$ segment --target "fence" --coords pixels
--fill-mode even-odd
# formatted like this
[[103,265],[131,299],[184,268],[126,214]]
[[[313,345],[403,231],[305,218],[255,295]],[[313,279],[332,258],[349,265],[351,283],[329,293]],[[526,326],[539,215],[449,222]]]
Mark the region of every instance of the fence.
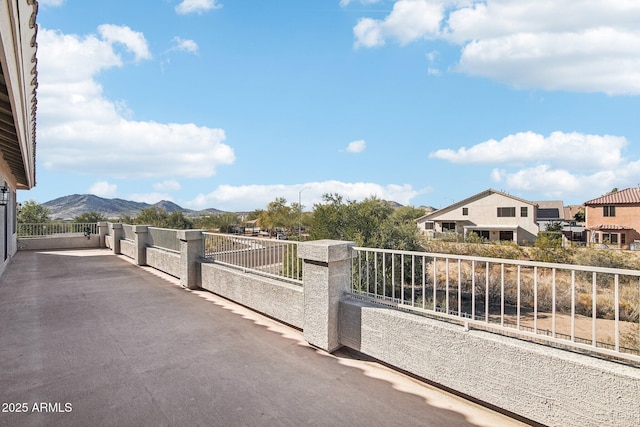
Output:
[[67,235],[76,234],[83,234],[88,231],[91,234],[97,234],[98,232],[97,223],[78,223],[56,222],[52,222],[50,223],[18,223],[17,234],[18,238],[40,237],[44,237],[63,234]]
[[475,327],[526,338],[640,362],[640,271],[464,256],[364,248],[355,248],[356,254],[353,263],[352,294],[365,299]]
[[298,284],[302,285],[302,261],[298,259],[298,242],[279,240],[212,233],[204,233],[205,259],[213,260],[217,263],[228,265],[245,271],[286,280]]

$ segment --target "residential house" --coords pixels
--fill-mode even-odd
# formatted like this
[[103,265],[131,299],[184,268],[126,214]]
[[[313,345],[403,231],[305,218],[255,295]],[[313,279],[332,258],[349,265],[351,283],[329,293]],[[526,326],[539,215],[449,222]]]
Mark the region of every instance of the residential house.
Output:
[[427,214],[416,220],[418,228],[428,235],[451,232],[466,235],[472,231],[488,241],[513,241],[519,244],[533,243],[539,231],[537,221],[537,205],[533,202],[522,199],[493,189],[489,189],[454,204]]
[[540,231],[546,231],[549,226],[559,223],[564,225],[565,219],[565,211],[563,202],[559,200],[555,200],[551,201],[532,201],[537,206],[536,221],[538,224]]
[[17,209],[16,189],[31,189],[35,184],[35,130],[36,112],[37,62],[36,55],[37,45],[36,40],[37,28],[36,24],[37,2],[26,0],[5,1],[0,9],[0,188],[0,275],[2,274],[11,257],[17,250]]
[[615,248],[628,249],[634,241],[640,241],[640,187],[632,187],[624,190],[613,192],[591,200],[584,203],[585,209],[585,219],[588,232],[588,241],[592,243],[603,243]]

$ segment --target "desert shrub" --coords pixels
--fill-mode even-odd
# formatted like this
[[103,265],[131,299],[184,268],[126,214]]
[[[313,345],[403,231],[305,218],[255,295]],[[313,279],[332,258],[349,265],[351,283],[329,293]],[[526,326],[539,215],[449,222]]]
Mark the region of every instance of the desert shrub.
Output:
[[535,248],[562,248],[562,233],[555,231],[540,231],[535,241]]
[[571,249],[559,247],[557,248],[551,248],[535,247],[528,251],[529,255],[529,259],[540,262],[557,263],[572,264],[573,256],[573,252]]
[[465,243],[476,244],[483,244],[486,240],[481,237],[481,236],[474,232],[471,232],[466,235]]
[[577,294],[576,299],[576,313],[581,315],[588,316],[592,316],[592,308],[593,298],[590,293],[581,292]]
[[624,252],[589,248],[581,248],[583,249],[577,250],[573,258],[574,264],[611,268],[634,269],[640,269],[640,265],[639,258],[633,254],[629,254]]

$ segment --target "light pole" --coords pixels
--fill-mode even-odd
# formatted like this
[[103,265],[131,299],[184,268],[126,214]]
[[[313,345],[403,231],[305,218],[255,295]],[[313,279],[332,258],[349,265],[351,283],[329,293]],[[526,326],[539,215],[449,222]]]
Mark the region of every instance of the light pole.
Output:
[[299,191],[299,202],[298,206],[299,210],[299,219],[298,238],[300,242],[301,240],[301,230],[302,214],[301,195],[304,190],[308,188],[306,187],[305,187],[300,190]]

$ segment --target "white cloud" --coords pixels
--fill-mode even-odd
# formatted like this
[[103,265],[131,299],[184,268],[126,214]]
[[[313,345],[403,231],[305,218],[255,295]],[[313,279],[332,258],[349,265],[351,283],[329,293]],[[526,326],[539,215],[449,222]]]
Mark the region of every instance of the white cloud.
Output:
[[[356,2],[360,3],[364,5],[374,4],[379,2],[381,0],[355,0]],[[345,7],[347,6],[354,1],[354,0],[340,0],[340,2],[339,3],[341,7]]]
[[106,181],[98,181],[93,184],[89,189],[89,193],[101,197],[114,197],[117,193],[117,184],[112,184]]
[[178,14],[183,14],[196,13],[201,14],[210,10],[220,8],[223,6],[216,1],[218,0],[184,0],[174,8]]
[[444,3],[427,0],[398,0],[390,13],[384,20],[365,18],[360,19],[353,30],[356,39],[355,46],[373,47],[384,45],[386,39],[395,39],[402,45],[409,43],[417,39],[435,36],[439,33],[441,20],[444,16]]
[[127,198],[127,200],[130,200],[143,203],[154,204],[159,202],[163,200],[169,201],[173,201],[170,195],[163,193],[154,192],[150,193],[138,193],[130,194]]
[[103,34],[109,33],[108,40],[94,35],[82,37],[42,29],[39,33],[38,144],[40,162],[48,170],[84,173],[98,173],[105,176],[122,178],[141,177],[209,177],[215,174],[218,166],[233,163],[234,155],[231,148],[223,143],[226,137],[223,130],[190,124],[166,123],[130,120],[133,114],[122,101],[114,102],[104,98],[101,86],[93,79],[96,74],[109,68],[122,66],[122,59],[113,49],[114,40],[122,42],[132,50],[137,58],[143,59],[148,57],[138,36],[129,37],[131,33],[143,36],[130,30],[119,32],[103,26]]
[[64,2],[66,0],[39,0],[38,3],[39,6],[50,6],[54,7],[61,6]]
[[509,190],[542,194],[552,198],[587,199],[595,193],[603,193],[614,187],[635,186],[640,180],[640,160],[632,161],[622,155],[629,142],[623,137],[590,135],[578,133],[554,132],[547,137],[531,132],[525,132],[507,136],[500,141],[494,140],[486,141],[468,148],[463,147],[457,150],[445,149],[431,153],[430,157],[449,161],[453,163],[480,164],[501,164],[501,168],[494,168],[489,175],[493,181],[504,184]]
[[157,183],[153,185],[153,188],[158,191],[177,191],[181,189],[182,187],[178,181],[174,180],[165,180],[165,181]]
[[98,27],[98,30],[104,41],[108,43],[111,48],[114,43],[119,43],[125,46],[127,50],[134,54],[136,61],[139,61],[145,59],[150,59],[152,55],[149,50],[147,42],[142,33],[134,31],[127,27],[108,24],[103,24]]
[[549,198],[563,199],[567,197],[576,198],[585,200],[594,194],[602,194],[617,186],[624,187],[632,185],[623,183],[626,182],[612,170],[596,172],[589,174],[576,173],[563,169],[555,169],[547,165],[539,165],[534,167],[522,169],[511,173],[503,171],[494,175],[496,182],[504,183],[511,191],[524,191],[544,195]]
[[416,196],[431,191],[429,188],[417,190],[410,185],[398,185],[392,184],[385,186],[373,183],[347,183],[336,181],[324,181],[293,185],[252,185],[240,186],[220,185],[213,192],[206,194],[200,194],[185,205],[194,209],[215,208],[230,211],[251,211],[257,209],[263,209],[277,197],[283,197],[290,203],[297,203],[300,196],[302,204],[306,210],[311,210],[314,204],[322,202],[322,195],[328,193],[336,193],[350,200],[361,200],[372,196],[406,205]]
[[366,146],[366,142],[363,139],[359,140],[353,141],[349,143],[346,149],[347,152],[352,153],[359,153],[365,150]]
[[573,132],[574,133],[553,132],[548,137],[532,132],[523,132],[508,136],[498,141],[493,139],[480,143],[469,148],[463,147],[456,150],[450,149],[442,149],[430,154],[430,157],[449,161],[453,163],[494,163],[522,164],[533,162],[545,162],[586,170],[613,168],[623,163],[622,150],[629,144],[625,137],[592,135]]
[[371,47],[383,45],[388,40],[396,40],[402,44],[425,38],[436,38],[449,41],[461,47],[461,56],[456,69],[467,74],[489,78],[521,88],[536,88],[588,92],[602,92],[613,95],[622,94],[640,94],[640,28],[637,24],[640,20],[640,2],[596,0],[581,2],[570,0],[543,1],[535,0],[506,1],[502,0],[397,0],[391,13],[383,19],[361,18],[354,28],[355,47]]
[[197,54],[199,49],[198,45],[195,41],[187,39],[183,39],[179,37],[175,37],[172,39],[173,47],[169,50],[176,51],[181,51],[189,53]]

